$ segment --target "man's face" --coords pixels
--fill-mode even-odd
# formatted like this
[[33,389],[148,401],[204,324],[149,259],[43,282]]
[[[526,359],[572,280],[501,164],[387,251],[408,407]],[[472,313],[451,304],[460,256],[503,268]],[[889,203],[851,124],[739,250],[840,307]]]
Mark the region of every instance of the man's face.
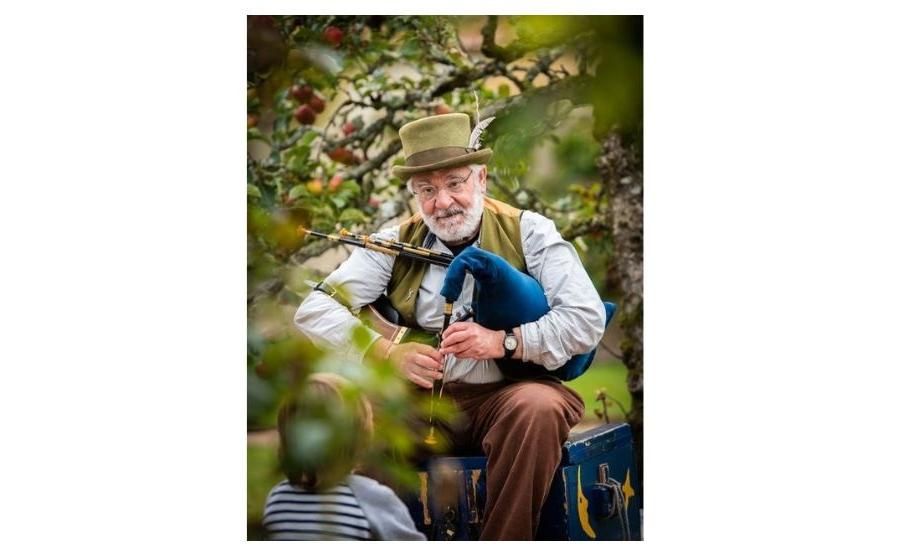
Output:
[[473,235],[478,229],[481,218],[486,184],[486,166],[474,166],[468,165],[418,174],[412,177],[411,186],[417,198],[423,219],[430,230],[443,241],[449,243],[462,241]]

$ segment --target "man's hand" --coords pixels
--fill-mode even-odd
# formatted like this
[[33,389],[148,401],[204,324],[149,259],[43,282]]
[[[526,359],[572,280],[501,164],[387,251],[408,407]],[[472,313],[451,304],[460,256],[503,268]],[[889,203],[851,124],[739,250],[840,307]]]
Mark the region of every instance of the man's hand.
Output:
[[503,340],[505,335],[504,331],[494,331],[486,328],[474,322],[455,322],[449,326],[443,334],[440,350],[442,354],[453,354],[459,358],[468,358],[480,360],[493,359],[504,357],[504,351]]
[[422,343],[410,342],[409,343],[394,345],[390,351],[389,358],[404,375],[408,379],[419,386],[428,389],[432,388],[434,380],[443,378],[443,354],[436,349]]

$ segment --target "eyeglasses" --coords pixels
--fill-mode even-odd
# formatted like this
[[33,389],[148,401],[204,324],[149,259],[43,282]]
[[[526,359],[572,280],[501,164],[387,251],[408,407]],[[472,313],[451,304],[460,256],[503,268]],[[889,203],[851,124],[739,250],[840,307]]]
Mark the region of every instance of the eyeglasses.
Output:
[[435,198],[440,193],[441,189],[446,189],[448,193],[454,196],[460,195],[464,192],[467,182],[473,172],[472,168],[467,176],[463,178],[456,176],[452,176],[448,177],[445,188],[440,188],[428,183],[422,183],[412,192],[423,202],[428,202]]

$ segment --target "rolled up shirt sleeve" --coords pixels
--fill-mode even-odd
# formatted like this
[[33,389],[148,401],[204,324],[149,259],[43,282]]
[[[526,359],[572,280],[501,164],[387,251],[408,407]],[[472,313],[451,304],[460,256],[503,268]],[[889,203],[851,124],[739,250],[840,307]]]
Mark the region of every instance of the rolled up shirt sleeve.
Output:
[[[360,358],[380,335],[374,332],[369,345],[363,349],[356,349],[352,346],[351,335],[355,327],[361,323],[349,309],[327,294],[319,291],[313,291],[302,302],[294,316],[294,322],[298,329],[316,344],[331,349],[349,352]],[[393,265],[393,257],[385,254],[358,248],[336,269],[324,279],[325,286],[336,289],[348,302],[352,310],[356,310],[374,301],[386,291]],[[376,236],[386,239],[395,239],[398,234],[398,228],[394,227],[378,232]]]
[[597,346],[604,333],[606,316],[603,304],[574,247],[562,238],[552,221],[537,213],[525,211],[521,219],[522,241],[527,271],[540,282],[550,308],[548,313],[536,321],[521,326],[523,361],[536,363],[552,370],[564,365],[572,356],[588,352]]

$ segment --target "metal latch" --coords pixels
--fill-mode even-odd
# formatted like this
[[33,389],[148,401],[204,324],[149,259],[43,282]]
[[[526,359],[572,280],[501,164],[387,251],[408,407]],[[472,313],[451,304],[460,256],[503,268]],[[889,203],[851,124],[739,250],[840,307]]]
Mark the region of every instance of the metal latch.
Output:
[[608,463],[601,463],[598,468],[598,481],[590,491],[590,503],[595,515],[600,518],[605,519],[617,516],[620,524],[623,540],[631,540],[631,535],[625,500],[625,496],[622,484],[610,476]]
[[456,526],[457,514],[453,507],[448,506],[445,511],[443,518],[443,524],[441,529],[442,535],[441,540],[454,540],[457,533],[457,524]]
[[609,464],[603,463],[598,466],[598,482],[592,487],[590,499],[595,516],[605,519],[613,517],[617,510],[616,488],[619,484],[609,476]]

